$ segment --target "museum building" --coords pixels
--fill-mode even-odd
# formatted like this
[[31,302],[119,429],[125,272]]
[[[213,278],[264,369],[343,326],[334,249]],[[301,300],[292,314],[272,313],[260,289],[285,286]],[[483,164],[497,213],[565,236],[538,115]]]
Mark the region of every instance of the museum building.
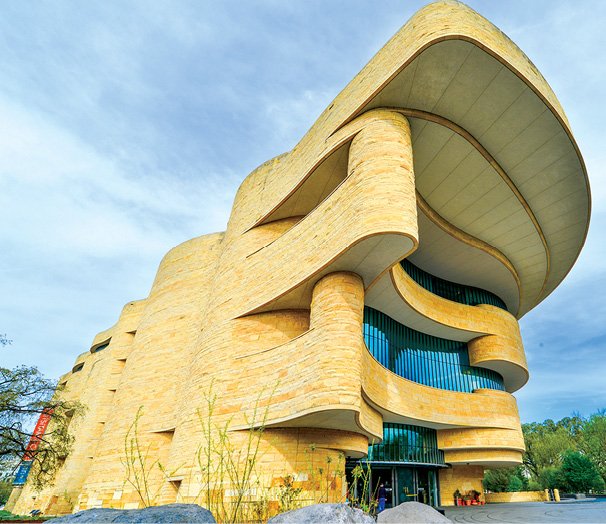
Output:
[[[430,4],[416,13],[328,106],[292,151],[272,159],[254,170],[239,187],[225,232],[202,236],[175,247],[163,258],[148,298],[125,305],[116,325],[96,336],[90,350],[78,357],[72,370],[61,378],[68,395],[89,407],[85,416],[73,422],[76,444],[57,475],[55,485],[36,495],[26,484],[15,489],[11,503],[19,514],[38,508],[49,515],[96,507],[137,507],[140,499],[124,478],[125,440],[139,411],[138,434],[151,460],[160,460],[170,475],[149,477],[158,487],[157,503],[192,502],[205,484],[196,455],[205,436],[202,426],[209,393],[218,395],[213,414],[219,427],[228,421],[233,442],[245,441],[249,426],[264,427],[261,468],[270,486],[289,474],[305,493],[310,491],[309,459],[342,465],[348,477],[361,459],[372,464],[371,492],[379,480],[389,487],[388,506],[414,499],[436,506],[453,504],[453,491],[482,490],[483,469],[520,465],[524,445],[514,393],[529,380],[518,320],[541,302],[562,282],[577,258],[586,237],[591,207],[586,168],[561,106],[540,72],[506,35],[466,5],[448,0]],[[332,500],[345,500],[346,486],[334,481]],[[250,417],[256,405],[264,420]]]

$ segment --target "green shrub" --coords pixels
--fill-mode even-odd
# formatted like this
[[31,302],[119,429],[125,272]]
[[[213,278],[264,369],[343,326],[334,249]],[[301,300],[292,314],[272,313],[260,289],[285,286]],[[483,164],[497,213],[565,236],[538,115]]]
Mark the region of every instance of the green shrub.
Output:
[[564,486],[560,469],[559,467],[547,467],[540,471],[538,481],[543,489],[562,489]]
[[513,474],[510,478],[509,483],[507,487],[507,492],[519,492],[523,490],[523,483],[521,479],[514,475]]
[[529,482],[528,490],[531,491],[543,491],[544,488],[542,486],[539,482],[533,479],[532,478]]

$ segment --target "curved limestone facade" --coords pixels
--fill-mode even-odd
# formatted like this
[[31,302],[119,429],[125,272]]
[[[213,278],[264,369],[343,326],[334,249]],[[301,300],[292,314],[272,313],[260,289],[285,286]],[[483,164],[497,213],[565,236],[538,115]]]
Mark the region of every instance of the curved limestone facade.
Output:
[[[195,238],[171,250],[162,261],[148,298],[126,305],[115,326],[95,336],[91,350],[78,357],[73,370],[62,377],[68,395],[88,405],[87,415],[74,422],[75,448],[58,473],[55,485],[35,495],[26,485],[13,493],[14,512],[25,513],[36,507],[52,515],[94,507],[137,507],[140,498],[125,481],[125,437],[142,406],[137,430],[142,447],[170,473],[167,479],[154,469],[148,481],[158,489],[157,503],[193,501],[204,485],[195,455],[205,437],[201,424],[210,388],[219,395],[214,414],[218,425],[229,421],[233,443],[245,440],[255,402],[265,411],[262,468],[269,486],[292,473],[306,493],[310,457],[353,463],[375,448],[374,467],[392,472],[393,504],[408,496],[434,504],[451,505],[453,490],[481,489],[484,468],[519,465],[524,446],[514,392],[529,380],[518,319],[552,293],[572,267],[585,240],[590,214],[590,193],[584,164],[563,111],[549,86],[527,57],[499,30],[464,4],[443,0],[421,9],[340,93],[293,150],[261,165],[242,182],[225,232]],[[402,490],[408,470],[417,480],[413,490]],[[344,484],[334,481],[334,500],[345,494]],[[398,449],[386,448],[388,437]]]

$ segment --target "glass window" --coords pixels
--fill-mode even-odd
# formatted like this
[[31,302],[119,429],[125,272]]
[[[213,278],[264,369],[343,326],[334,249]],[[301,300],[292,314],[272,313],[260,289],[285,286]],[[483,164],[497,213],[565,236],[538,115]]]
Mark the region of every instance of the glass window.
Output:
[[503,300],[491,292],[474,287],[448,281],[428,273],[419,268],[406,259],[400,262],[402,267],[411,278],[418,284],[425,289],[441,297],[455,302],[473,306],[480,304],[487,304],[507,310],[506,306]]
[[441,389],[471,393],[474,389],[483,388],[505,391],[502,375],[492,370],[470,366],[466,343],[436,337],[408,328],[382,313],[369,307],[365,307],[363,331],[366,345],[373,357],[385,367],[400,376],[414,382]]

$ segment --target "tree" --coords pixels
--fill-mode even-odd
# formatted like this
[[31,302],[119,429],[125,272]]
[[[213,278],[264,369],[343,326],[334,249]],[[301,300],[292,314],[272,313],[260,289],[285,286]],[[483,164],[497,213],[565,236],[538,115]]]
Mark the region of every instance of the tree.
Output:
[[493,492],[506,492],[509,485],[511,474],[508,468],[500,469],[486,470],[483,485],[486,490]]
[[521,479],[515,475],[511,475],[510,480],[506,490],[508,492],[517,492],[522,491],[523,487],[523,483]]
[[583,437],[580,446],[580,448],[585,456],[590,459],[603,479],[606,481],[606,410],[602,409],[590,417],[583,425]]
[[[69,434],[68,428],[73,415],[81,413],[83,409],[79,403],[66,400],[62,397],[63,388],[57,387],[55,382],[45,379],[35,367],[20,366],[14,369],[0,368],[0,471],[13,471],[27,452],[32,462],[29,479],[35,489],[39,489],[52,482],[58,468],[71,449],[74,438]],[[47,431],[43,435],[32,437],[33,426],[43,413],[49,418]],[[4,335],[0,335],[0,345],[5,346],[11,343]],[[30,441],[37,450],[33,454]]]
[[533,477],[539,478],[542,470],[546,468],[559,466],[567,450],[578,450],[580,427],[582,420],[578,417],[564,419],[557,423],[547,420],[542,423],[534,423],[522,425],[526,450],[523,456],[524,464]]
[[12,480],[0,480],[0,506],[6,503],[8,500],[12,491]]
[[590,490],[595,490],[600,491],[604,489],[604,481],[589,458],[577,452],[570,452],[565,455],[561,468],[562,481],[566,488],[573,492],[580,492],[584,493]]

